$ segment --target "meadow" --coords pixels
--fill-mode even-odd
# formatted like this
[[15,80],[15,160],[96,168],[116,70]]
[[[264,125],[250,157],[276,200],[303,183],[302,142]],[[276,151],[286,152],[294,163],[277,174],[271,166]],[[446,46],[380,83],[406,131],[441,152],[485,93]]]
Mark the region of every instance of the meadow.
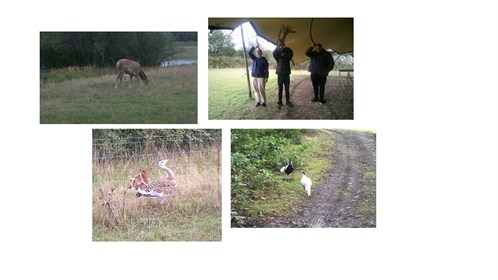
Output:
[[143,68],[150,80],[148,87],[134,79],[130,86],[129,76],[125,75],[121,84],[115,89],[115,79],[117,74],[115,69],[88,69],[70,68],[53,71],[45,74],[40,81],[40,123],[45,124],[165,124],[190,124],[197,123],[197,65],[185,65],[165,68]]
[[[221,142],[198,150],[179,150],[175,151],[164,148],[145,150],[136,155],[116,156],[108,158],[94,156],[93,161],[92,203],[93,226],[92,237],[93,241],[221,241]],[[152,181],[163,178],[166,173],[158,168],[157,161],[168,158],[170,168],[174,171],[178,186],[176,195],[167,199],[162,205],[156,199],[144,197],[136,197],[135,192],[130,187],[130,179],[143,170],[147,171]],[[94,143],[94,152],[98,148]]]

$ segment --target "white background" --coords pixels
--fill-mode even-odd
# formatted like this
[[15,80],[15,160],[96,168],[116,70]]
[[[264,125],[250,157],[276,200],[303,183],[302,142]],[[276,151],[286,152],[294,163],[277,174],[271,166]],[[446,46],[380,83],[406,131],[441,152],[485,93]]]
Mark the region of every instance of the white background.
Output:
[[[141,1],[7,1],[2,4],[1,30],[1,136],[3,187],[0,209],[0,279],[347,279],[498,279],[498,163],[497,85],[498,19],[497,1],[295,1],[210,1],[197,8],[195,1]],[[207,121],[207,18],[212,17],[355,17],[355,121]],[[39,125],[39,35],[39,31],[199,31],[199,125],[178,126],[110,125]],[[223,128],[223,171],[223,242],[91,242],[91,128],[150,128]],[[233,128],[364,128],[377,130],[377,229],[231,229],[229,210],[229,130]],[[390,56],[389,64],[378,60]]]

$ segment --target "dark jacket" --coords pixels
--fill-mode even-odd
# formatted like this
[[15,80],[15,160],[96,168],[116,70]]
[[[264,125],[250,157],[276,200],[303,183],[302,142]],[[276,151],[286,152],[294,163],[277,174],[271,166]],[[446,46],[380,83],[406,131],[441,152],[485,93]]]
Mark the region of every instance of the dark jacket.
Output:
[[253,61],[252,67],[252,71],[251,73],[252,77],[263,78],[268,78],[269,76],[269,72],[268,67],[269,69],[269,64],[266,58],[264,57],[258,58],[253,54],[255,47],[253,47],[255,46],[251,47],[249,51],[249,55]]
[[313,51],[313,47],[310,47],[306,52],[305,54],[311,59],[309,64],[308,71],[312,73],[313,74],[318,74],[323,76],[327,76],[329,72],[333,69],[334,65],[334,61],[332,56],[328,51],[324,50],[320,52]]
[[293,52],[291,48],[286,47],[281,50],[278,47],[274,50],[273,55],[274,58],[277,62],[276,71],[276,75],[277,74],[291,75],[291,71],[290,62],[293,56]]

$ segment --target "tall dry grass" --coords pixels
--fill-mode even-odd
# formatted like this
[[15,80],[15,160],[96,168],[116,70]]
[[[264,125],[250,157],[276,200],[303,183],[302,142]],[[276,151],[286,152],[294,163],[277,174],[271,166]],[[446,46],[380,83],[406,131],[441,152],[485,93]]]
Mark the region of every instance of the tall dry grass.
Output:
[[[164,151],[139,157],[93,160],[93,240],[165,241],[212,241],[221,240],[221,152],[217,147],[200,151],[184,152],[177,152],[173,153]],[[130,187],[130,179],[142,170],[147,170],[152,181],[165,177],[167,172],[158,168],[157,162],[162,159],[168,159],[170,168],[175,172],[178,186],[178,190],[176,195],[165,200],[164,204],[160,204],[156,199],[144,197],[136,197],[134,191]]]

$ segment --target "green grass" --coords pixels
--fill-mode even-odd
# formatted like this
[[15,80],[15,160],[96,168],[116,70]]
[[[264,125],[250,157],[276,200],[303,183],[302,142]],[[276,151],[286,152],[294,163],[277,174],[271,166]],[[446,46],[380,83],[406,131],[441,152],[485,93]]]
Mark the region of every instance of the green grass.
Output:
[[376,172],[374,171],[367,171],[365,172],[364,173],[364,177],[368,179],[376,179]]
[[259,215],[278,214],[283,214],[302,203],[306,197],[300,182],[302,176],[301,172],[304,171],[308,177],[313,178],[313,185],[320,185],[320,182],[324,180],[323,174],[333,166],[331,148],[335,144],[334,135],[324,130],[308,130],[303,137],[302,144],[298,145],[289,146],[288,149],[300,149],[304,148],[302,161],[303,165],[298,167],[295,171],[288,176],[282,173],[276,173],[275,176],[282,176],[284,183],[282,188],[268,192],[268,191],[257,194],[258,199],[252,203],[247,205],[249,216],[253,218]]
[[364,186],[363,189],[364,198],[359,202],[358,211],[360,215],[370,217],[375,217],[376,213],[376,186],[372,185],[374,186]]
[[[229,119],[233,116],[238,116],[239,119],[246,118],[243,116],[249,116],[251,111],[249,104],[253,104],[253,98],[249,98],[248,93],[248,87],[245,69],[209,69],[208,71],[209,89],[208,103],[209,107],[209,119]],[[273,84],[271,77],[268,84],[268,85]]]
[[198,212],[194,215],[189,213],[179,213],[156,205],[148,204],[149,211],[141,211],[140,213],[147,213],[147,215],[140,217],[132,217],[133,220],[111,227],[103,223],[95,223],[93,229],[93,241],[221,241],[221,218],[220,213],[208,212]]
[[[254,110],[255,99],[254,96],[254,91],[252,87],[252,79],[250,76],[251,96],[249,98],[246,70],[242,68],[227,68],[225,69],[208,69],[208,93],[208,101],[209,108],[208,113],[208,118],[213,120],[224,119],[277,119],[281,118],[277,109],[273,110]],[[267,103],[271,105],[276,105],[278,100],[277,89],[277,76],[273,70],[270,70],[270,74],[268,82],[266,85],[266,93]],[[291,85],[293,77],[300,76],[309,76],[308,70],[292,70],[291,79]],[[333,71],[328,75],[333,76],[338,76],[338,71]]]
[[[268,116],[257,116],[259,112],[254,110],[254,106],[255,100],[252,85],[252,79],[250,76],[251,96],[249,98],[246,70],[242,68],[229,68],[225,69],[208,69],[209,96],[209,119],[255,119],[268,118]],[[266,87],[266,95],[269,104],[277,104],[277,99],[275,92],[277,92],[277,75],[271,72]],[[293,75],[307,75],[307,71],[301,70],[299,71],[293,71]]]
[[143,68],[149,77],[150,83],[146,88],[142,82],[134,80],[131,87],[129,87],[129,76],[125,76],[122,83],[116,90],[115,85],[116,74],[106,74],[111,70],[84,69],[66,72],[58,71],[48,73],[40,80],[40,123],[45,124],[59,123],[63,124],[68,123],[80,124],[84,123],[99,124],[103,123],[110,124],[170,124],[174,123],[183,124],[190,124],[197,123],[197,65],[186,65],[185,66],[166,68]]

